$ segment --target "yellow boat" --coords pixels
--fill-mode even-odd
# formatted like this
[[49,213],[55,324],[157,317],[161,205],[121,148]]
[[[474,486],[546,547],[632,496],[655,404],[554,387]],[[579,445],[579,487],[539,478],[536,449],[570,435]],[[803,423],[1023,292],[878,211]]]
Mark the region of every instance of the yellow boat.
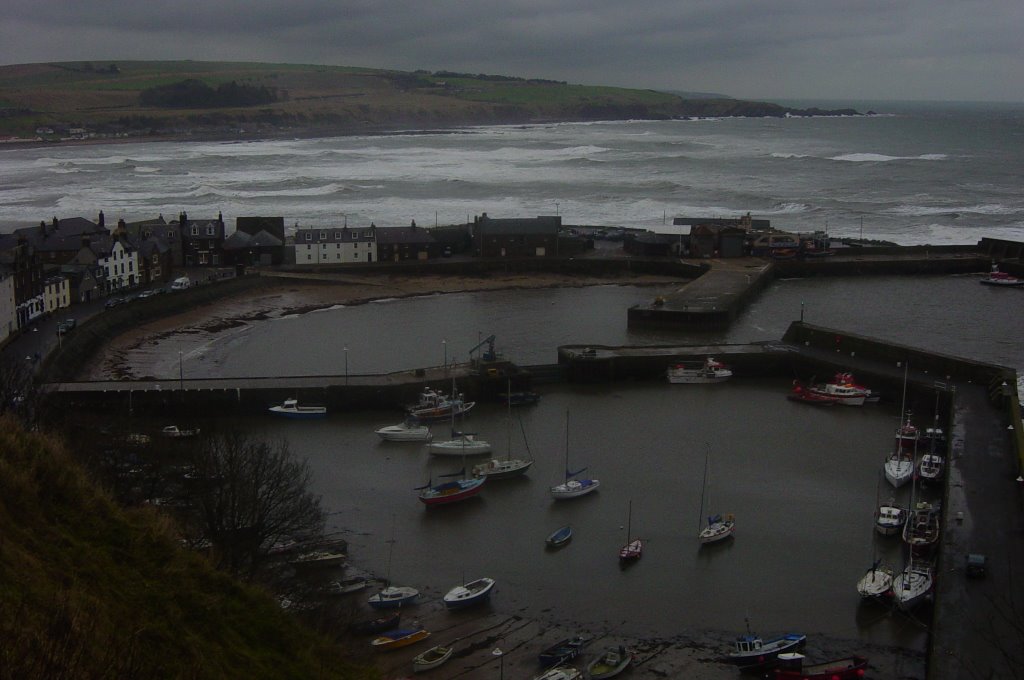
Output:
[[371,644],[374,648],[385,650],[395,649],[409,645],[425,639],[430,636],[430,632],[421,628],[419,629],[396,629],[383,633],[378,637],[372,640]]

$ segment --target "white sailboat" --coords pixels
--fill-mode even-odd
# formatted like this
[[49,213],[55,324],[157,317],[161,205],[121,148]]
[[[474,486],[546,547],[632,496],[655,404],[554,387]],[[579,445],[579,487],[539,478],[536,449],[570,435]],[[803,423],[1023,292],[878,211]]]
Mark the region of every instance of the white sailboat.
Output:
[[936,391],[936,401],[933,418],[933,426],[925,431],[929,445],[929,452],[923,455],[918,465],[918,476],[925,481],[936,481],[941,478],[944,472],[944,457],[936,450],[944,435],[942,430],[939,426],[939,399],[940,393]]
[[[428,445],[428,452],[434,455],[469,456],[482,455],[492,452],[491,444],[484,440],[476,439],[476,434],[455,430],[455,408],[451,412],[451,439],[443,441],[434,441]],[[455,383],[453,378],[452,393],[456,393]]]
[[[490,479],[504,479],[519,476],[526,473],[533,463],[532,455],[529,459],[512,458],[511,454],[512,424],[512,402],[507,400],[507,437],[506,448],[507,454],[505,459],[492,459],[484,463],[477,464],[473,468],[473,475],[479,477],[486,477]],[[520,419],[519,423],[523,436],[524,443],[529,451],[529,445]],[[509,380],[509,393],[511,393],[511,380]]]
[[[912,479],[914,471],[914,457],[916,453],[916,438],[914,438],[909,453],[904,442],[907,439],[903,436],[905,427],[901,426],[897,430],[893,452],[889,454],[884,464],[885,477],[894,488],[898,488]],[[905,364],[905,370],[901,414],[905,412],[907,383],[909,364]]]
[[383,589],[368,598],[368,605],[375,609],[385,609],[398,608],[408,604],[412,604],[418,598],[419,590],[406,586],[393,586],[390,581],[390,574],[395,541],[394,534],[394,519],[393,522],[392,538],[389,542],[389,552],[385,585]]
[[706,503],[708,508],[711,508],[710,495],[710,446],[706,454],[704,477],[702,487],[700,519],[702,524],[699,528],[698,538],[702,544],[719,542],[732,536],[735,528],[735,520],[732,514],[723,515],[719,514],[707,516],[707,524],[703,524]]
[[912,557],[905,569],[894,578],[892,588],[897,607],[903,611],[908,611],[914,608],[926,600],[930,594],[933,586],[934,575],[931,565],[925,562],[916,561]]
[[578,479],[577,476],[584,472],[586,467],[573,473],[569,466],[569,414],[567,409],[566,414],[565,468],[565,480],[560,484],[550,487],[550,492],[554,499],[559,500],[576,498],[594,492],[600,485],[600,480],[591,478]]
[[643,547],[643,540],[639,538],[633,538],[631,532],[632,501],[630,499],[628,509],[627,520],[626,543],[619,549],[619,557],[621,562],[628,562],[636,560],[642,557]]

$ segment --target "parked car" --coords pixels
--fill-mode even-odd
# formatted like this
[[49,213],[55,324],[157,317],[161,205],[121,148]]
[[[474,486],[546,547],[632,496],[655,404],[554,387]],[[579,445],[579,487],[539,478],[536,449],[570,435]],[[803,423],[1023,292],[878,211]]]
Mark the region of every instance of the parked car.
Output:
[[976,553],[967,554],[966,563],[966,572],[969,577],[980,578],[986,575],[987,560],[985,555]]
[[183,276],[175,279],[172,283],[170,289],[172,291],[183,290],[188,289],[191,285],[191,281],[187,276]]
[[62,334],[66,333],[76,327],[76,319],[72,318],[68,318],[61,321],[57,323],[57,333]]
[[105,303],[105,308],[111,308],[125,303],[127,301],[123,298],[119,297],[113,297],[108,299]]

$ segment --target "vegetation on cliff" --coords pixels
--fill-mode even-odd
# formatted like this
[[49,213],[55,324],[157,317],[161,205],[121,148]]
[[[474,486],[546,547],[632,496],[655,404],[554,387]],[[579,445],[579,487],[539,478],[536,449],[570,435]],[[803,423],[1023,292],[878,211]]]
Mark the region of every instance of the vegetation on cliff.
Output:
[[268,594],[212,568],[204,558],[180,547],[171,521],[148,506],[124,510],[94,484],[58,438],[28,431],[7,415],[0,418],[0,679],[87,678],[375,678],[374,672],[347,662],[342,649],[288,617]]
[[407,72],[337,66],[186,61],[126,62],[98,65],[82,62],[0,66],[0,135],[60,139],[74,130],[80,135],[206,135],[227,136],[242,135],[371,133],[416,128],[490,124],[609,119],[662,119],[703,116],[765,116],[846,114],[854,111],[802,111],[768,103],[721,98],[685,98],[668,92],[570,84],[557,81],[443,71]]

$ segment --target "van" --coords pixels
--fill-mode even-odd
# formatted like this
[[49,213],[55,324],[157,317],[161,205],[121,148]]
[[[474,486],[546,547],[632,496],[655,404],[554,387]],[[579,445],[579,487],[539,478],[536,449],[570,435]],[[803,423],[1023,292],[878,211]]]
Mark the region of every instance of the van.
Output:
[[191,285],[190,279],[186,276],[175,279],[171,285],[171,290],[175,291],[188,289]]

